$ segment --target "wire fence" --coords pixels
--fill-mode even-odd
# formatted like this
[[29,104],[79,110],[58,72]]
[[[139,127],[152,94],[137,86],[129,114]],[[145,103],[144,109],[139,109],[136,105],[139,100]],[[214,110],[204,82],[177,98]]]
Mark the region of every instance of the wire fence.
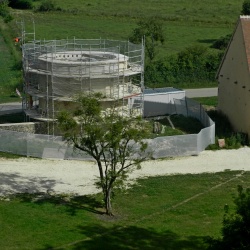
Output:
[[[209,145],[215,143],[215,124],[209,117],[201,105],[194,101],[187,98],[182,99],[175,99],[173,103],[160,103],[147,101],[144,105],[144,116],[152,116],[153,114],[158,116],[170,114],[181,114],[185,116],[191,116],[200,120],[204,127],[198,134],[193,134],[174,136],[169,136],[159,137],[152,139],[147,139],[148,145],[148,152],[152,153],[152,157],[156,159],[160,158],[176,156],[180,156],[197,155],[205,149]],[[31,157],[43,158],[68,159],[91,160],[91,157],[86,153],[73,149],[72,145],[67,145],[61,136],[56,137],[49,135],[37,134],[25,132],[17,132],[12,130],[0,129],[0,151]],[[157,109],[157,113],[153,112]]]
[[204,127],[198,134],[189,134],[185,135],[171,136],[159,137],[148,141],[149,146],[149,150],[152,150],[153,154],[153,158],[161,158],[174,156],[178,156],[197,155],[205,149],[209,145],[215,143],[215,125],[214,123],[207,114],[201,104],[195,101],[188,98],[184,98],[182,99],[174,99],[174,102],[170,103],[151,102],[149,101],[144,102],[144,117],[158,116],[162,116],[176,114],[192,117],[197,119],[201,122]]

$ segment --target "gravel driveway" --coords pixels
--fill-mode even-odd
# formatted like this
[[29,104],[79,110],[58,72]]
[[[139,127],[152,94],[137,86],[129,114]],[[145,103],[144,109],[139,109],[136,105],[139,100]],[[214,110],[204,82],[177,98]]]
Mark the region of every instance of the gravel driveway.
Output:
[[[6,195],[11,193],[30,192],[45,192],[50,190],[56,193],[66,193],[82,195],[99,192],[94,185],[94,181],[98,176],[98,170],[96,164],[93,162],[62,160],[51,160],[27,158],[11,159],[0,158],[0,195]],[[250,171],[250,148],[245,147],[237,150],[234,150],[202,151],[199,156],[195,156],[183,157],[166,160],[156,160],[144,162],[141,170],[137,170],[130,174],[130,180],[134,180],[137,178],[160,175],[179,174],[193,173],[192,174],[208,172],[218,172],[226,170],[241,170]]]

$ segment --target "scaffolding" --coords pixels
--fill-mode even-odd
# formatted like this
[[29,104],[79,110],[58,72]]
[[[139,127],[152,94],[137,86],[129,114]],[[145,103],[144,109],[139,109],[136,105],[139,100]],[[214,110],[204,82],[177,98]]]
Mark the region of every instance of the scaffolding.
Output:
[[[141,94],[144,87],[144,44],[134,44],[128,41],[122,41],[102,39],[97,39],[93,40],[87,39],[41,40],[35,40],[35,37],[33,41],[22,44],[22,54],[24,77],[24,89],[25,93],[24,104],[24,109],[27,116],[33,119],[52,122],[52,126],[57,114],[60,110],[74,106],[74,97],[81,92],[98,92],[102,93],[104,97],[102,103],[104,109],[111,107],[114,102],[119,99],[121,115],[128,115],[134,113],[141,116],[143,112],[143,95]],[[136,102],[130,101],[136,96],[142,99]],[[53,128],[48,130],[49,134],[54,134]]]

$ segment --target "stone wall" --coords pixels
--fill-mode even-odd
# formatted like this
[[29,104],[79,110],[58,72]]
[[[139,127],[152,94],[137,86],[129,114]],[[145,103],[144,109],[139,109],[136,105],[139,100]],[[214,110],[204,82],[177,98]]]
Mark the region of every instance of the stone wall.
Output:
[[46,134],[47,132],[47,125],[46,123],[38,122],[27,122],[23,123],[16,123],[0,124],[0,129],[7,130],[9,130],[17,132],[24,132],[34,134]]

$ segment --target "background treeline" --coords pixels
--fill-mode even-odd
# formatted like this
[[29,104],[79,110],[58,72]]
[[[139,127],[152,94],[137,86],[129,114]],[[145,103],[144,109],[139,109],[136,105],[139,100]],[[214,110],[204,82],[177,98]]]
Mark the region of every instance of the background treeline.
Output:
[[231,35],[227,35],[218,39],[214,40],[210,47],[199,44],[192,45],[183,49],[179,52],[162,55],[161,52],[163,45],[167,42],[164,32],[164,24],[159,18],[155,17],[141,20],[137,23],[137,27],[133,30],[129,39],[135,43],[141,43],[143,37],[144,38],[145,48],[145,86],[154,88],[170,86],[182,88],[187,87],[207,87],[216,85],[215,77],[222,57],[230,39]]
[[207,86],[212,85],[210,86],[215,86],[215,78],[216,72],[219,66],[221,59],[223,55],[223,51],[219,51],[210,49],[200,45],[189,47],[180,52],[175,55],[170,55],[156,61],[147,63],[145,69],[145,82],[148,87],[163,87],[167,86],[180,87],[197,87],[206,85]]
[[210,47],[206,47],[201,45],[195,45],[188,47],[181,51],[176,54],[168,55],[157,60],[151,61],[147,60],[145,70],[145,83],[147,87],[151,87],[153,88],[169,86],[180,88],[197,87],[204,87],[215,86],[216,84],[215,77],[216,79],[216,73],[220,64],[222,58],[230,40],[232,34],[229,34],[214,41]]

